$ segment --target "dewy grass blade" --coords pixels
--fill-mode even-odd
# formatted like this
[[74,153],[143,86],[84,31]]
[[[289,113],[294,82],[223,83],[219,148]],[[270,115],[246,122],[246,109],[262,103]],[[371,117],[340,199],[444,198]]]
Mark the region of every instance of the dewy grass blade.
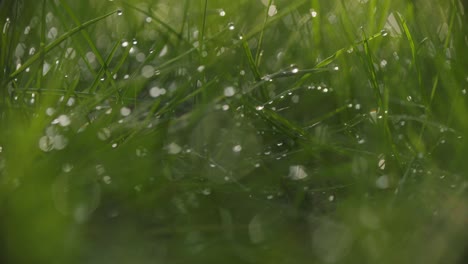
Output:
[[364,50],[364,54],[369,74],[370,74],[371,80],[371,84],[375,93],[378,105],[378,107],[382,110],[383,110],[383,106],[384,104],[381,92],[379,86],[377,78],[377,74],[374,67],[374,63],[369,45],[367,39],[365,39],[363,43]]
[[404,33],[408,40],[411,51],[412,57],[412,62],[415,70],[416,70],[418,78],[418,84],[421,95],[421,98],[423,98],[424,103],[427,103],[425,93],[422,86],[422,77],[420,69],[417,60],[417,52],[415,43],[406,21],[401,14],[398,13],[398,14],[397,18],[401,28],[403,28]]
[[16,77],[30,66],[39,59],[61,43],[73,35],[98,22],[120,11],[116,10],[107,14],[88,21],[72,29],[68,32],[62,35],[54,41],[48,45],[44,47],[44,49],[34,55],[29,59],[25,63],[9,76],[9,82]]
[[113,73],[109,72],[108,66],[113,58],[117,49],[120,45],[120,42],[116,42],[113,47],[105,62],[104,61],[100,70],[96,76],[93,84],[91,88],[90,87],[90,92],[93,93],[96,91],[98,85],[101,81],[101,76],[106,75],[109,77],[105,79],[108,79],[112,80],[112,74]]
[[260,60],[262,52],[262,47],[264,35],[265,30],[269,15],[269,9],[271,8],[273,1],[274,0],[269,0],[268,3],[265,14],[262,30],[261,29],[259,40],[257,46],[257,50],[255,58],[255,65],[258,67],[260,63]]
[[[261,82],[262,80],[259,70],[251,52],[251,51],[245,38],[242,38],[241,43],[242,41],[242,45],[245,55],[246,55],[250,70],[251,70],[254,77],[257,82]],[[265,86],[262,82],[260,85],[260,95],[262,100],[267,100],[268,96],[267,91]]]
[[260,81],[261,79],[261,77],[257,66],[253,57],[253,55],[251,51],[245,38],[242,38],[242,45],[243,49],[248,61],[249,67],[251,70],[253,74],[256,81]]

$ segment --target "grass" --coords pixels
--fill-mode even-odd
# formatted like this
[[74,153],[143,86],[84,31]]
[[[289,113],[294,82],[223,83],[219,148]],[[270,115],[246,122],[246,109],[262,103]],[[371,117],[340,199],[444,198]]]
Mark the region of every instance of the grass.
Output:
[[468,246],[467,165],[468,143],[467,68],[467,5],[460,0],[442,1],[342,1],[298,0],[228,1],[216,0],[194,1],[23,1],[2,0],[0,6],[0,263],[217,263],[221,261],[228,263],[466,263]]

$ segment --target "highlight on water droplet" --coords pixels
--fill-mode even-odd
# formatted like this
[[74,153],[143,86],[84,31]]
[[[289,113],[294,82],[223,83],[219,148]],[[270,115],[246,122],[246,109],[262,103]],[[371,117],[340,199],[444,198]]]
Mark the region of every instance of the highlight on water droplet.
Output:
[[242,150],[242,146],[240,145],[236,145],[232,148],[233,152],[239,153],[237,152],[240,152]]
[[141,71],[141,75],[146,78],[151,78],[154,74],[154,67],[150,65],[146,65],[142,67]]
[[131,109],[127,107],[122,107],[120,110],[120,114],[125,117],[130,115],[131,113]]
[[276,5],[270,5],[269,9],[268,10],[268,16],[270,16],[270,17],[275,15],[278,12],[277,9]]
[[152,87],[149,91],[150,96],[154,98],[159,97],[161,95],[162,95],[166,94],[166,89],[157,87]]
[[381,175],[383,176],[378,177],[375,182],[377,188],[381,189],[385,189],[389,188],[389,177],[386,175]]
[[54,120],[56,124],[57,122],[60,126],[65,127],[69,125],[70,125],[71,121],[69,117],[66,115],[61,115],[55,120]]
[[309,11],[312,17],[313,18],[317,17],[318,13],[313,9],[309,9],[311,10]]
[[231,86],[229,86],[225,88],[224,91],[224,95],[227,97],[231,97],[235,95],[235,88]]
[[173,142],[171,143],[170,144],[166,146],[166,148],[169,154],[174,155],[179,154],[182,150],[182,148],[177,144]]
[[305,167],[301,165],[293,165],[289,167],[289,173],[287,177],[292,180],[300,180],[306,178],[308,175],[305,170]]
[[118,16],[121,16],[123,13],[124,12],[120,9],[118,9],[117,12],[116,12]]

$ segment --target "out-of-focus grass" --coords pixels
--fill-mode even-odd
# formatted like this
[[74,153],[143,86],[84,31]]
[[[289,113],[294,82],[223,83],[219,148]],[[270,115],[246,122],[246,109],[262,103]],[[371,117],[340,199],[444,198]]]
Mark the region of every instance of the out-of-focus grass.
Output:
[[465,263],[467,259],[467,172],[466,158],[468,62],[465,58],[468,44],[466,4],[461,1],[318,1],[246,1],[59,1],[0,0],[0,263],[265,263]]

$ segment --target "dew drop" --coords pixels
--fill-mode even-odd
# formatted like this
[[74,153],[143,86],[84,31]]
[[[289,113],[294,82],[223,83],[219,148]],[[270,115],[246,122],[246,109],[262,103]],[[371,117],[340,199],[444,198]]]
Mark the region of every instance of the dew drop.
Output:
[[104,175],[102,179],[105,184],[111,184],[112,181],[110,176],[106,175],[105,177]]
[[48,116],[52,116],[55,112],[55,109],[51,107],[50,107],[46,109],[46,113]]
[[53,143],[53,148],[57,150],[61,150],[65,148],[68,144],[68,140],[65,136],[61,135],[54,135],[56,136],[52,137]]
[[387,189],[389,186],[389,179],[387,175],[383,175],[379,177],[378,177],[375,182],[377,188],[382,189]]
[[62,167],[62,171],[66,173],[70,172],[73,168],[73,165],[69,163],[65,163]]
[[60,126],[65,127],[69,125],[70,125],[71,121],[69,117],[66,115],[61,115],[57,118],[57,122]]
[[174,155],[179,154],[182,150],[182,148],[177,144],[173,142],[171,143],[166,147],[169,154]]
[[387,61],[386,60],[382,60],[380,63],[380,67],[383,68],[385,68],[387,65]]
[[269,17],[276,15],[277,13],[277,9],[276,5],[270,5],[268,11],[268,16],[271,16]]
[[141,75],[146,78],[151,78],[154,74],[154,67],[150,65],[146,65],[142,67],[141,71]]
[[260,111],[264,109],[264,106],[259,105],[261,106],[256,106],[255,110],[256,109],[258,111]]
[[123,11],[119,9],[118,11],[117,9],[117,15],[120,16],[123,14]]
[[125,116],[129,116],[131,113],[131,109],[127,107],[122,107],[120,110],[120,114],[125,117]]
[[166,94],[166,89],[157,87],[152,87],[149,91],[150,96],[154,98],[159,97],[161,95],[162,95]]
[[240,145],[236,145],[232,148],[233,152],[239,153],[237,152],[240,152],[242,150],[242,146]]
[[288,178],[292,180],[300,180],[306,178],[308,175],[305,170],[304,166],[300,165],[294,165],[289,167],[289,171]]
[[42,151],[47,152],[51,151],[53,148],[53,142],[50,136],[44,136],[39,139],[39,147]]
[[313,18],[317,17],[318,13],[313,9],[310,9],[310,13]]
[[227,87],[224,90],[224,95],[227,97],[231,97],[235,95],[235,88],[231,86]]

